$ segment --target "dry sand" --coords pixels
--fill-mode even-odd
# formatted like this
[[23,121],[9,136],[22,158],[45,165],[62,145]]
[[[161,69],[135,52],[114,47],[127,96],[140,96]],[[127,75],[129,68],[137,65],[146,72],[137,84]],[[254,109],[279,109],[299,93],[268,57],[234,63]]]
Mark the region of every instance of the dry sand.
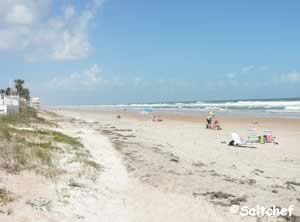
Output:
[[[222,131],[205,130],[203,117],[195,117],[170,114],[162,114],[163,122],[151,122],[151,116],[129,113],[100,112],[100,111],[77,109],[50,109],[62,117],[50,117],[63,128],[59,129],[70,135],[79,136],[94,158],[104,168],[95,181],[83,181],[85,188],[71,188],[66,185],[68,181],[61,181],[53,185],[46,181],[42,182],[45,191],[19,200],[19,209],[27,209],[26,217],[21,220],[24,210],[14,213],[14,219],[9,221],[76,221],[97,222],[101,221],[132,222],[163,222],[167,221],[178,222],[261,221],[254,217],[243,217],[229,212],[229,207],[234,204],[245,206],[254,207],[258,204],[262,206],[269,207],[274,205],[282,207],[294,206],[294,215],[300,215],[300,120],[293,120],[260,118],[255,126],[258,132],[262,133],[264,129],[272,129],[279,145],[267,144],[255,144],[253,148],[230,147],[220,142],[229,140],[231,132],[236,132],[245,137],[248,129],[253,127],[251,118],[221,118]],[[49,211],[32,211],[24,202],[34,196],[43,196],[47,199],[51,199],[52,207]],[[22,190],[31,190],[34,188],[24,183]],[[13,192],[18,193],[19,186]],[[120,114],[121,119],[115,118]]]
[[[132,180],[135,181],[133,190],[151,189],[153,193],[149,191],[145,192],[141,191],[141,195],[135,202],[138,208],[135,212],[143,218],[155,221],[194,221],[217,221],[217,218],[226,221],[234,221],[232,216],[228,211],[230,205],[237,204],[244,206],[254,207],[258,204],[262,206],[269,207],[274,205],[282,207],[295,206],[294,215],[300,215],[300,166],[300,120],[261,118],[221,118],[223,130],[219,131],[208,130],[204,128],[205,122],[203,117],[187,116],[172,114],[162,114],[163,122],[152,122],[150,116],[133,113],[119,113],[69,109],[67,110],[56,110],[58,114],[87,121],[100,133],[107,136],[112,142],[122,165],[126,168],[126,173],[130,184],[127,190],[130,201]],[[245,148],[231,147],[221,143],[230,139],[231,132],[237,132],[246,138],[248,129],[254,127],[262,134],[265,129],[272,130],[279,145],[267,144],[255,144],[253,148]],[[149,193],[151,198],[143,206],[142,200],[147,199]],[[236,221],[251,220],[254,218],[240,218]],[[255,120],[259,122],[255,125],[251,124]],[[116,115],[121,115],[121,119],[117,119]],[[128,204],[126,208],[130,209],[132,205]],[[183,213],[182,217],[178,216]]]

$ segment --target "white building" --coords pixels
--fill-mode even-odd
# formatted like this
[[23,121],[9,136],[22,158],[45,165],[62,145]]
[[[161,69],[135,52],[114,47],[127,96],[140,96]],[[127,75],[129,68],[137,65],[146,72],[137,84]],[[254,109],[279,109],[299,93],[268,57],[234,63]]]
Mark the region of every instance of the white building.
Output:
[[31,107],[33,107],[37,109],[40,109],[40,98],[38,97],[32,97],[31,100]]
[[0,114],[14,113],[19,112],[19,97],[17,96],[7,96],[4,94],[0,94]]

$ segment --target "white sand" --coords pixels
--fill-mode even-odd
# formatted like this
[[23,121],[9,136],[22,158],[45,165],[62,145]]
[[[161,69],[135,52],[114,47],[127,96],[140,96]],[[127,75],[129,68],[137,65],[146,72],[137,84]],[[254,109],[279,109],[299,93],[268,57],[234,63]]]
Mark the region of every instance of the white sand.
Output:
[[[220,142],[228,139],[231,132],[236,131],[246,136],[247,128],[252,127],[249,119],[229,119],[223,121],[223,131],[205,130],[202,122],[194,119],[163,116],[164,121],[160,123],[151,122],[150,117],[128,114],[123,114],[121,119],[116,119],[116,113],[103,113],[96,111],[86,111],[77,109],[51,110],[65,117],[61,118],[50,117],[59,123],[63,132],[75,136],[79,136],[96,161],[103,166],[105,172],[100,172],[97,181],[85,181],[85,189],[66,187],[66,181],[60,181],[54,186],[45,182],[43,195],[52,200],[53,209],[46,212],[31,211],[24,203],[26,198],[22,198],[19,202],[19,210],[14,213],[14,221],[85,221],[89,222],[110,221],[161,222],[165,221],[180,222],[259,221],[253,217],[241,217],[229,212],[230,205],[237,202],[241,206],[254,206],[259,205],[267,207],[274,205],[285,207],[293,204],[295,209],[294,214],[300,216],[300,187],[297,183],[288,185],[287,181],[300,182],[300,161],[299,122],[260,119],[257,127],[260,132],[266,128],[272,129],[280,145],[255,145],[256,149],[230,147]],[[25,211],[22,206],[27,207],[26,216],[21,219]],[[217,198],[213,198],[212,192],[216,193]],[[30,196],[40,196],[39,192]],[[19,193],[16,188],[13,192]]]
[[[300,215],[300,206],[299,195],[300,187],[294,184],[288,185],[289,181],[300,182],[300,143],[299,139],[300,132],[300,121],[268,119],[259,119],[259,125],[255,126],[258,132],[262,133],[264,129],[272,129],[280,145],[267,144],[263,145],[255,144],[255,149],[230,147],[219,142],[229,139],[231,132],[239,132],[244,138],[247,134],[247,129],[253,127],[251,119],[224,119],[223,131],[213,131],[204,129],[204,122],[186,118],[170,118],[164,115],[165,122],[155,123],[150,121],[151,117],[147,117],[134,114],[123,114],[121,119],[116,118],[117,113],[103,113],[91,110],[70,110],[55,110],[64,116],[75,117],[90,122],[90,126],[108,136],[113,141],[123,165],[127,166],[129,182],[136,178],[133,190],[151,188],[155,195],[148,191],[153,199],[147,200],[147,195],[142,193],[141,198],[146,199],[146,206],[138,201],[139,210],[135,214],[142,217],[146,214],[150,215],[148,220],[158,218],[154,221],[164,221],[168,220],[181,221],[190,221],[194,218],[199,221],[204,216],[208,217],[202,221],[216,221],[219,217],[227,221],[233,221],[232,214],[228,213],[228,209],[231,204],[230,200],[238,198],[244,198],[246,202],[241,202],[240,206],[254,207],[258,205],[268,207],[275,205],[282,207],[295,206],[294,214]],[[200,195],[207,192],[222,192],[226,194],[234,195],[235,197],[212,199],[208,196]],[[131,185],[127,189],[130,193],[128,199],[132,198]],[[250,220],[254,218],[239,218],[238,221]],[[177,158],[179,162],[169,161]],[[185,213],[183,217],[178,216],[183,212]]]

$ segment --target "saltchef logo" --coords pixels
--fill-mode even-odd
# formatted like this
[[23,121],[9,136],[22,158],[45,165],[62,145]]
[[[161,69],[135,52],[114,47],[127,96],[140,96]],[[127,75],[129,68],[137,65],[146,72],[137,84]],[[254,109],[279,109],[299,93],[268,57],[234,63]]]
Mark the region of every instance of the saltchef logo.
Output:
[[279,216],[286,217],[291,217],[294,209],[294,205],[291,205],[287,208],[280,208],[274,205],[275,206],[269,207],[265,207],[258,205],[255,206],[257,207],[253,207],[243,206],[241,207],[237,205],[232,205],[229,209],[230,213],[234,214],[238,214],[242,216],[264,217],[281,217]]

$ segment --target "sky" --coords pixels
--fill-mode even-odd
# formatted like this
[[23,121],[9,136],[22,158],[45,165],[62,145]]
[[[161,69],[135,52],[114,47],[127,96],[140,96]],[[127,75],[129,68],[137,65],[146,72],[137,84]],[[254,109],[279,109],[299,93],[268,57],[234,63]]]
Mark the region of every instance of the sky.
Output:
[[13,85],[13,79],[24,79],[33,96],[40,96],[43,104],[52,105],[78,105],[158,102],[269,98],[300,97],[300,15],[299,11],[300,5],[299,0],[163,0],[84,0],[0,0],[0,89]]

